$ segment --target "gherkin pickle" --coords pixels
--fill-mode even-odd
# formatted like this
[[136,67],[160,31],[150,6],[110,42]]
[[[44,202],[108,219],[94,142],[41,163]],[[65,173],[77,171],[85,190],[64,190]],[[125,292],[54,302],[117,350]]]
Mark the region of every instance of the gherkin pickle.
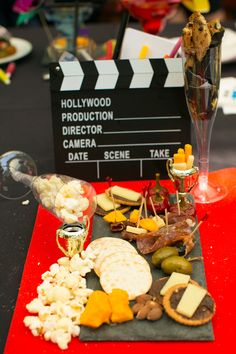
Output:
[[158,268],[161,268],[161,264],[165,258],[172,256],[178,256],[178,249],[174,247],[163,247],[154,252],[152,256],[151,261],[154,266]]
[[161,264],[161,268],[165,274],[171,274],[172,272],[176,272],[186,274],[191,274],[192,272],[192,265],[189,261],[184,258],[180,256],[171,256],[169,257],[164,259]]

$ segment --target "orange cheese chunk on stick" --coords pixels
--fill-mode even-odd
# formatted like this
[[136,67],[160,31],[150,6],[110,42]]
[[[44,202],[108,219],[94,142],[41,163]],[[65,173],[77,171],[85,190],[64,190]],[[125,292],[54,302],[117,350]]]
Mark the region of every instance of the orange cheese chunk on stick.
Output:
[[179,148],[177,152],[179,154],[185,154],[185,152],[183,148]]
[[187,163],[188,159],[188,158],[191,154],[192,156],[192,145],[190,144],[185,144],[184,150],[185,152],[185,160]]
[[178,154],[174,154],[174,163],[184,163],[185,161],[185,156],[186,155],[182,154],[176,153]]

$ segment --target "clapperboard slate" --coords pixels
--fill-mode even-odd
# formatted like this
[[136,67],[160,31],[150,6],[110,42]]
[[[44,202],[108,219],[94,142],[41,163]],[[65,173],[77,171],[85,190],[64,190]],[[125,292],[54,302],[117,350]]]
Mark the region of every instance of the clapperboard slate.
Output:
[[81,62],[77,61],[53,63],[50,68],[51,98],[56,172],[61,173],[90,181],[102,181],[109,176],[116,180],[152,179],[156,172],[160,172],[163,179],[167,177],[166,168],[166,160],[174,154],[180,146],[190,142],[190,120],[184,94],[182,66],[181,58],[173,59],[145,59],[93,61]]

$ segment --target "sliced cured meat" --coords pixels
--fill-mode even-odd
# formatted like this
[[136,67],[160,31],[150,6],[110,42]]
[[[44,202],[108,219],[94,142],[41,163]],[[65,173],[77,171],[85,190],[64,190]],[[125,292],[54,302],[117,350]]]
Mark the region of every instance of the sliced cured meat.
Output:
[[163,227],[159,231],[155,232],[151,232],[141,235],[137,235],[137,248],[142,254],[146,254],[154,252],[160,248],[173,245],[178,242],[182,242],[186,247],[186,253],[190,252],[194,245],[193,239],[194,235],[190,227],[186,221],[182,221],[184,222],[179,222],[174,224]]

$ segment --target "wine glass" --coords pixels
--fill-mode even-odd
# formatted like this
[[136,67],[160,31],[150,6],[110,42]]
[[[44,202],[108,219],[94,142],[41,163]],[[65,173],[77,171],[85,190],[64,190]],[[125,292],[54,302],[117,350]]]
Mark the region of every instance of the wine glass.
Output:
[[122,6],[129,11],[130,14],[141,22],[144,31],[151,34],[156,34],[162,31],[165,25],[165,20],[174,13],[176,7],[180,2],[180,0],[120,0]]
[[221,46],[219,44],[214,46],[209,47],[205,55],[201,61],[197,60],[193,55],[186,54],[184,48],[182,48],[185,94],[188,107],[196,137],[198,156],[199,177],[196,185],[192,191],[196,203],[210,203],[218,201],[225,197],[227,193],[225,186],[215,185],[208,181],[210,144],[213,125],[215,120],[217,110],[219,86],[221,74]]
[[[29,183],[31,179],[31,177],[37,175],[37,168],[35,163],[33,159],[27,154],[20,151],[9,151],[0,156],[0,195],[6,199],[18,199],[23,197],[30,193],[31,191],[29,187]],[[11,170],[17,171],[23,175],[25,175],[25,183],[16,183],[16,181],[13,177]]]
[[[90,219],[94,214],[96,207],[96,192],[90,183],[72,177],[59,174],[45,174],[38,176],[36,175],[37,171],[36,166],[32,158],[26,153],[19,151],[10,151],[0,156],[0,195],[8,199],[18,199],[32,191],[35,198],[41,205],[53,214],[64,223],[56,234],[56,238],[58,246],[66,255],[71,256],[78,252],[81,252],[89,230],[90,224]],[[59,243],[59,237],[64,238],[67,242],[67,250]]]

